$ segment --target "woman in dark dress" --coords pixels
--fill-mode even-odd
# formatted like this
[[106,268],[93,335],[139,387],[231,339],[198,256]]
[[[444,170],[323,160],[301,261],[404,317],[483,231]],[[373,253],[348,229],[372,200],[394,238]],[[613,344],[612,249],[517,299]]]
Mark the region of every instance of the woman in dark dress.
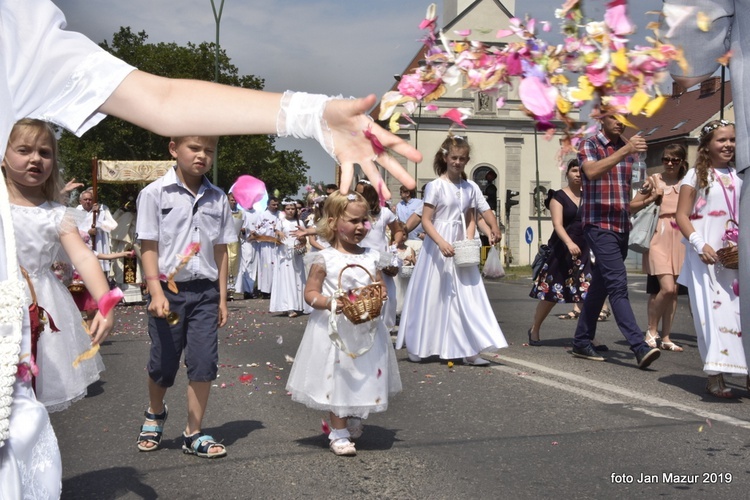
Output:
[[577,158],[568,161],[566,174],[568,185],[559,191],[549,190],[545,204],[551,212],[554,232],[550,238],[548,244],[552,250],[548,259],[542,266],[530,293],[530,297],[539,299],[532,326],[528,331],[529,345],[536,346],[541,344],[539,333],[541,325],[556,303],[575,303],[582,302],[586,294],[591,278],[589,249],[584,238],[580,215],[578,210],[581,193],[581,173]]

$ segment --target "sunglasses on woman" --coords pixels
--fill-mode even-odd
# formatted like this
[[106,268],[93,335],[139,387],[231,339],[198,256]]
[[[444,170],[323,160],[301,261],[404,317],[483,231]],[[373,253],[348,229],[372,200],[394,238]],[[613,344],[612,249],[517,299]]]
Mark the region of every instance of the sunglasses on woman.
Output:
[[667,157],[662,157],[662,163],[667,164],[678,164],[682,162],[683,160],[679,158]]

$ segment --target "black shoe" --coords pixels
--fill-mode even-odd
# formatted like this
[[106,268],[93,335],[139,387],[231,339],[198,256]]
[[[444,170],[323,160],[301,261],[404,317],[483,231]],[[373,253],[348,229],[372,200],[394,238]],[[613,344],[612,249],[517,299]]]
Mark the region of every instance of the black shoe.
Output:
[[599,344],[601,345],[597,345],[593,346],[594,350],[598,352],[605,352],[609,351],[609,347],[603,344]]
[[639,369],[646,369],[654,360],[658,359],[661,353],[659,348],[652,348],[647,346],[636,353],[636,358]]
[[528,337],[528,345],[531,346],[541,346],[543,341],[539,340],[533,340],[531,337],[531,329],[529,329],[527,333]]
[[585,347],[581,348],[573,347],[572,352],[573,356],[594,361],[605,361],[605,358],[598,354],[594,349],[593,344],[589,344]]

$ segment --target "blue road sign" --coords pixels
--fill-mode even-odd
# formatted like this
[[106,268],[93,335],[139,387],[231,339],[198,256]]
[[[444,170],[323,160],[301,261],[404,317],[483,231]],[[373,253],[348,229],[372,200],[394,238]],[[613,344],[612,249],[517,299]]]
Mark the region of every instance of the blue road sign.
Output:
[[533,231],[531,227],[527,227],[526,231],[525,232],[525,239],[526,243],[530,245],[532,243],[533,239]]

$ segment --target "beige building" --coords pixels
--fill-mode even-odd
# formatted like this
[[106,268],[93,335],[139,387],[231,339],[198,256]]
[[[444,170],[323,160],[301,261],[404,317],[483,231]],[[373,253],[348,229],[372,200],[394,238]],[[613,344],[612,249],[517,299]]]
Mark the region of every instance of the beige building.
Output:
[[[449,132],[466,137],[472,146],[471,159],[466,169],[466,174],[484,190],[487,183],[485,177],[490,170],[498,176],[494,182],[497,189],[496,207],[499,220],[506,227],[503,244],[505,262],[514,265],[528,265],[536,254],[539,243],[546,243],[552,232],[552,225],[548,213],[540,202],[542,212],[538,214],[534,204],[538,171],[539,200],[543,201],[548,188],[559,189],[564,181],[559,155],[561,135],[559,131],[548,141],[542,133],[535,133],[534,123],[521,109],[521,103],[514,88],[505,91],[505,105],[498,110],[495,97],[452,88],[435,103],[439,109],[431,112],[420,107],[412,116],[416,124],[402,129],[399,134],[423,153],[424,159],[419,166],[402,159],[408,172],[416,178],[418,192],[428,182],[435,178],[432,166],[434,155]],[[507,27],[509,19],[514,17],[515,1],[478,0],[474,1],[444,0],[444,11],[439,20],[447,37],[456,39],[455,30],[473,29],[471,39],[493,44],[502,45],[494,36],[497,30]],[[448,109],[457,107],[472,108],[473,116],[465,121],[467,128],[452,126],[452,122],[438,116]],[[409,73],[424,56],[422,49],[406,67],[403,73]],[[517,204],[506,211],[507,191],[520,193],[512,198]],[[398,186],[393,179],[385,179],[393,193],[398,193]],[[531,228],[531,244],[526,241],[527,228]],[[393,90],[398,86],[395,80]],[[574,113],[571,118],[578,119]]]

